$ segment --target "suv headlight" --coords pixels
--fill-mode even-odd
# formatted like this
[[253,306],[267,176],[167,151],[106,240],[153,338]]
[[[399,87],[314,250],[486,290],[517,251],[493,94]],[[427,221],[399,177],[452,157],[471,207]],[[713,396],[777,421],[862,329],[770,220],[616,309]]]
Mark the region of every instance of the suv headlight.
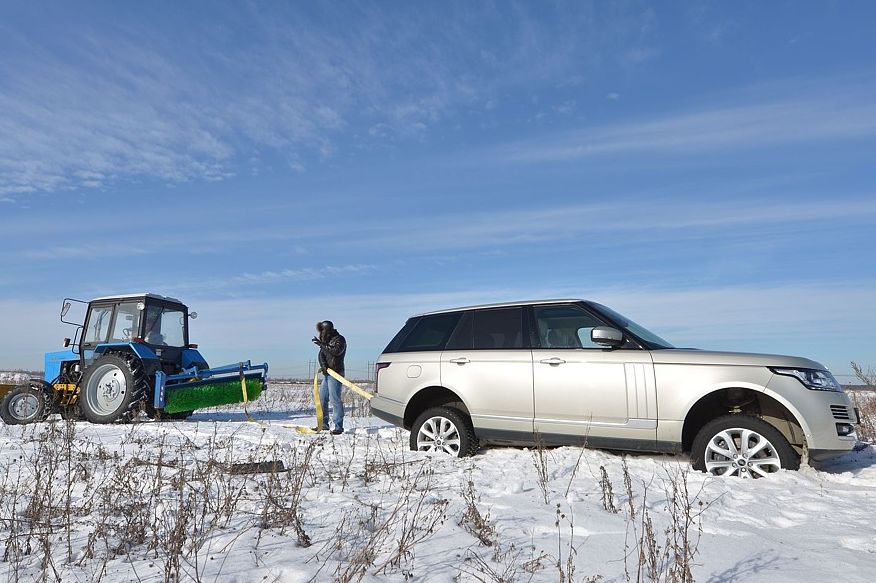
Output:
[[795,377],[806,387],[810,389],[815,390],[838,392],[842,392],[843,388],[829,371],[810,369],[786,368],[778,368],[770,367],[771,371],[776,374]]

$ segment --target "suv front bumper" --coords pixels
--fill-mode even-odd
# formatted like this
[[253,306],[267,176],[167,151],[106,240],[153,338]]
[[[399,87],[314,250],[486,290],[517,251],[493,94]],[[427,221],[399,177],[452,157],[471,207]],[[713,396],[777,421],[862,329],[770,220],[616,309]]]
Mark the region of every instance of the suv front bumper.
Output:
[[768,384],[768,389],[780,395],[797,409],[796,414],[799,420],[805,421],[804,432],[810,460],[822,461],[848,453],[854,449],[858,440],[853,427],[859,423],[858,413],[847,394],[843,392],[819,391],[806,388],[797,379],[781,375],[773,375]]

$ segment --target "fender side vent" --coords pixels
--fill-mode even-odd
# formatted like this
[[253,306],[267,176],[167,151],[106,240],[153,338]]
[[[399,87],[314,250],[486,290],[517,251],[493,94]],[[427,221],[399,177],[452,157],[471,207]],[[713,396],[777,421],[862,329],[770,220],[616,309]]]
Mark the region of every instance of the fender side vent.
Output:
[[841,405],[830,405],[830,408],[833,418],[839,420],[849,420],[851,419],[848,407]]

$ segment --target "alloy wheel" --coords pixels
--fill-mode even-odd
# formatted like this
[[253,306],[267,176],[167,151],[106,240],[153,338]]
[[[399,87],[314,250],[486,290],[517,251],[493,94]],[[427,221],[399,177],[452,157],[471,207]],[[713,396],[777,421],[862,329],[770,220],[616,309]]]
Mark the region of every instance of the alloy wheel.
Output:
[[775,447],[766,437],[755,431],[743,428],[730,428],[719,432],[710,439],[706,447],[705,456],[705,463],[706,471],[716,476],[737,476],[745,478],[757,478],[764,477],[781,469],[781,461]]
[[420,451],[437,451],[447,453],[458,457],[460,452],[461,442],[459,431],[453,421],[445,417],[439,416],[428,418],[421,426],[417,435],[417,449]]

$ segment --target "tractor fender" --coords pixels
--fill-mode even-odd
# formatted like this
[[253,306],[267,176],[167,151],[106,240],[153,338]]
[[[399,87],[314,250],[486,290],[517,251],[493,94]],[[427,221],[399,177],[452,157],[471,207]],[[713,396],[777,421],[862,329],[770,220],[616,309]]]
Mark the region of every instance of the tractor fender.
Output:
[[98,345],[94,351],[95,357],[112,352],[120,352],[129,351],[134,353],[142,361],[148,361],[150,360],[157,361],[158,357],[148,345],[139,343],[108,343]]
[[209,369],[209,365],[205,359],[197,349],[187,348],[182,351],[181,358],[181,369],[189,369],[195,366],[199,370]]

